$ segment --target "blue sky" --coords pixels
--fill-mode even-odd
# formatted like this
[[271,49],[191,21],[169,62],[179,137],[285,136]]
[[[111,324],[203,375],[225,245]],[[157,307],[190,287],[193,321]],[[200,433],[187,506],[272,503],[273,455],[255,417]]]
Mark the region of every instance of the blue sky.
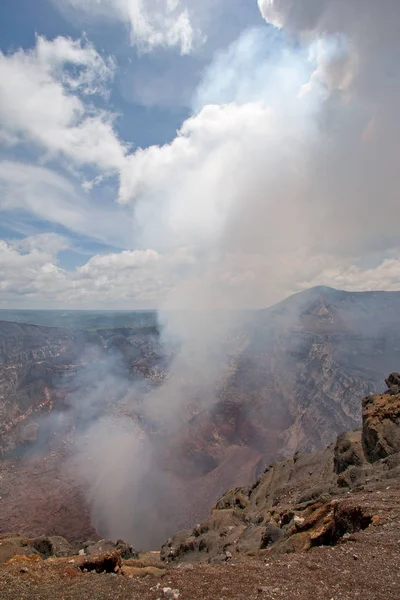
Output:
[[[220,11],[224,23],[223,36],[219,27],[217,31],[207,30],[207,41],[192,54],[183,56],[176,47],[156,49],[151,52],[144,52],[131,45],[128,24],[104,20],[92,20],[86,15],[60,8],[69,2],[46,0],[14,0],[3,4],[0,23],[0,48],[5,54],[21,48],[28,49],[34,47],[37,34],[52,39],[58,36],[68,36],[76,40],[85,34],[98,50],[117,59],[118,69],[110,91],[109,104],[120,116],[117,126],[124,139],[138,146],[145,147],[152,144],[162,144],[171,140],[182,123],[192,110],[192,98],[205,68],[217,51],[224,48],[243,31],[250,27],[264,25],[256,2],[246,2],[242,0],[233,0]],[[169,79],[172,83],[170,90],[167,85]]]
[[[372,0],[367,0],[362,15],[355,0],[340,8],[331,0],[202,0],[14,0],[0,6],[0,307],[27,307],[128,308],[162,306],[265,306],[298,289],[321,283],[349,289],[400,289],[397,228],[393,225],[398,217],[395,118],[399,86],[398,68],[391,58],[399,47],[394,26],[400,9],[396,1],[388,0],[388,11],[382,16]],[[283,221],[288,235],[279,235]]]
[[[49,40],[62,36],[78,39],[84,36],[104,55],[114,56],[117,68],[104,105],[116,115],[115,128],[121,138],[135,147],[145,147],[157,144],[161,145],[173,139],[177,130],[192,111],[192,101],[203,71],[217,50],[224,47],[248,27],[262,24],[262,18],[255,2],[249,3],[236,0],[230,5],[230,9],[222,11],[225,25],[223,36],[209,28],[207,41],[194,54],[182,55],[177,47],[144,51],[132,45],[129,34],[129,24],[108,19],[103,20],[91,19],[89,15],[66,8],[67,3],[48,0],[16,0],[11,3],[4,3],[0,11],[0,49],[6,55],[21,49],[28,50],[35,46],[37,36],[43,36]],[[68,236],[72,243],[70,247],[60,252],[58,256],[60,267],[70,268],[85,263],[88,255],[109,251],[114,246],[118,248],[134,248],[135,242],[134,237],[129,245],[126,237],[109,245],[70,230],[61,223],[50,223],[27,212],[16,211],[14,215],[4,214],[0,224],[0,236],[6,238],[52,232]],[[37,159],[36,148],[22,147],[1,149],[1,155],[28,161]],[[108,181],[104,188],[100,185],[96,190],[96,201],[113,206],[117,189]]]

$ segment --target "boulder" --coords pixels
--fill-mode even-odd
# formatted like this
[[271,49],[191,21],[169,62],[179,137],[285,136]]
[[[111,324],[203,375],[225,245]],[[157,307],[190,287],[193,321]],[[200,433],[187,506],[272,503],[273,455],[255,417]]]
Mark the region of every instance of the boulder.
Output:
[[139,552],[129,544],[124,541],[120,539],[116,542],[115,546],[116,550],[120,553],[121,557],[121,558],[126,559],[139,558]]
[[75,554],[74,550],[70,543],[64,538],[60,536],[49,536],[49,540],[51,544],[52,548],[52,555],[56,557],[67,557],[71,556]]
[[388,393],[392,395],[399,394],[400,392],[400,374],[398,373],[391,373],[387,379],[386,378],[385,382],[388,387]]
[[57,557],[66,557],[73,556],[76,552],[66,539],[60,536],[41,536],[30,540],[30,544],[44,559],[52,556]]
[[108,551],[95,553],[88,556],[79,556],[75,561],[76,566],[83,571],[94,571],[98,573],[118,573],[122,565],[121,556],[117,550],[112,551]]
[[110,540],[103,539],[97,542],[88,542],[84,545],[85,553],[89,555],[101,552],[117,550],[123,559],[139,558],[139,553],[132,546],[122,540],[119,540],[115,543]]
[[0,565],[2,565],[17,555],[22,556],[28,556],[37,553],[33,548],[24,543],[23,538],[11,538],[9,539],[0,539]]
[[273,523],[268,523],[262,535],[260,549],[264,549],[282,539],[284,534],[283,530]]
[[47,558],[53,555],[53,546],[51,541],[49,537],[45,536],[41,536],[36,538],[32,539],[31,544],[34,549],[44,558]]
[[[400,394],[394,395],[390,393],[381,395],[369,396],[363,400],[362,411],[363,424],[362,439],[365,455],[369,462],[374,462],[387,457],[400,451]],[[392,374],[388,379],[389,382],[395,379],[396,374]]]
[[338,475],[346,470],[349,466],[359,466],[366,462],[365,460],[361,436],[361,431],[355,430],[357,431],[347,432],[339,435],[336,442],[334,450],[334,467],[335,471]]

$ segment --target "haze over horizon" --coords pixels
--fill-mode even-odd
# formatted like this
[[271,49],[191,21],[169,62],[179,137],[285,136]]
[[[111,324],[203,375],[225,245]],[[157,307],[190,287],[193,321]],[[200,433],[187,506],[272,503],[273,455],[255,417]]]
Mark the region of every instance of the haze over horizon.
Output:
[[15,0],[0,7],[0,308],[65,308],[83,309],[260,308],[271,305],[292,293],[321,284],[347,290],[400,290],[400,253],[398,183],[400,75],[398,65],[400,6],[399,1],[271,0],[202,0],[36,0]]

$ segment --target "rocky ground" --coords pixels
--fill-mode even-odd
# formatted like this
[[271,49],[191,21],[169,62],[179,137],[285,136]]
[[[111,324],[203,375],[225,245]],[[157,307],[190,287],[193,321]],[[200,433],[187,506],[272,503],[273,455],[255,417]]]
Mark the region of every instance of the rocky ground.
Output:
[[363,426],[361,430],[342,434],[327,450],[308,455],[296,454],[293,458],[270,466],[253,485],[230,490],[217,502],[209,518],[190,530],[180,532],[165,543],[160,552],[141,554],[121,540],[115,543],[105,540],[70,543],[59,537],[29,538],[7,535],[0,538],[0,596],[8,600],[61,598],[67,600],[123,598],[156,600],[166,598],[177,600],[312,598],[324,600],[353,600],[359,598],[370,600],[400,600],[400,375],[393,374],[387,379],[388,389],[385,394],[366,397],[363,401]]
[[140,559],[122,560],[122,569],[117,573],[82,572],[78,565],[81,557],[40,560],[22,557],[13,559],[0,569],[0,596],[6,600],[28,599],[47,600],[59,599],[68,600],[109,600],[178,598],[182,600],[282,599],[351,600],[358,598],[366,600],[398,600],[400,596],[400,527],[399,484],[383,487],[383,489],[352,494],[352,501],[374,514],[374,522],[366,530],[345,536],[338,545],[314,547],[307,552],[277,554],[271,549],[259,550],[255,556],[241,555],[219,564],[164,563],[157,560],[157,555],[144,555]]

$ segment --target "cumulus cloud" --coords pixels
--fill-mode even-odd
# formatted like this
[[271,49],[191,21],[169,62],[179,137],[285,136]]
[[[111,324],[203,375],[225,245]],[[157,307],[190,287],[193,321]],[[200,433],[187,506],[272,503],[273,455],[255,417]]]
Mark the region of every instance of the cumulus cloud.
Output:
[[[39,40],[34,50],[1,56],[0,64],[12,85],[0,102],[9,141],[16,135],[68,157],[71,162],[95,164],[101,173],[84,184],[87,191],[109,171],[120,174],[119,200],[125,216],[132,210],[135,219],[132,236],[139,252],[156,252],[145,255],[147,267],[142,269],[146,300],[157,303],[168,294],[166,306],[265,306],[306,285],[322,283],[360,289],[359,285],[397,287],[398,225],[398,106],[400,82],[394,60],[399,46],[396,29],[400,6],[390,1],[382,12],[374,2],[366,1],[361,12],[358,0],[342,2],[308,0],[259,0],[264,19],[276,26],[247,31],[224,51],[218,53],[210,64],[193,100],[193,113],[169,144],[130,151],[115,136],[110,115],[91,111],[87,98],[100,91],[113,72],[113,65],[85,42]],[[87,270],[102,283],[85,297],[96,302],[105,289],[124,285],[124,269],[136,268],[129,261],[139,260],[139,255],[117,255],[88,262]],[[1,177],[7,188],[2,205],[30,206],[30,210],[52,213],[52,208],[35,194],[35,200],[23,190],[29,187],[14,181],[18,194],[9,191],[10,172],[4,168]],[[38,95],[27,117],[18,98],[33,98]],[[181,248],[188,249],[192,262],[181,266]],[[41,105],[48,94],[54,101],[47,115]],[[70,194],[59,181],[50,183],[53,189],[63,187],[61,197]],[[84,271],[67,278],[92,281]],[[70,227],[80,227],[65,210]],[[78,65],[79,70],[65,68],[69,60]],[[100,9],[109,10],[109,3],[99,3]],[[103,136],[99,122],[109,128]],[[166,285],[165,273],[173,274]],[[67,203],[57,202],[60,211]]]
[[14,297],[21,298],[28,295],[42,294],[45,289],[47,294],[57,293],[62,288],[65,275],[53,262],[54,251],[61,249],[64,245],[63,240],[58,242],[54,236],[49,246],[49,238],[30,240],[25,240],[24,248],[19,244],[8,243],[2,240],[0,242],[0,286],[2,302],[7,306],[7,301]]
[[86,308],[151,308],[163,303],[168,293],[180,280],[185,270],[191,267],[195,259],[186,248],[182,248],[173,253],[163,255],[154,250],[137,250],[93,256],[83,265],[72,270],[61,268],[58,263],[58,252],[71,247],[68,238],[54,234],[41,234],[20,239],[0,242],[0,303],[2,307],[24,308],[29,307],[63,308],[67,307]]
[[[150,51],[158,47],[176,47],[180,49],[181,54],[189,54],[201,39],[201,34],[192,24],[191,8],[186,1],[178,0],[67,0],[67,4],[75,11],[84,12],[89,18],[98,18],[109,19],[122,22],[129,28],[131,43],[143,51]],[[63,6],[59,0],[54,0],[61,9]]]
[[91,165],[108,173],[116,173],[122,164],[126,150],[113,129],[113,115],[96,107],[87,101],[89,97],[105,93],[105,84],[112,78],[115,66],[113,60],[103,58],[88,41],[59,37],[51,41],[38,37],[34,48],[30,50],[21,50],[8,54],[0,53],[0,109],[1,137],[11,141],[32,144],[45,153],[46,158],[63,157],[78,165]]
[[[194,101],[196,113],[184,123],[176,138],[169,144],[137,151],[129,156],[122,171],[120,201],[135,203],[135,214],[141,237],[150,247],[161,248],[190,243],[194,246],[202,269],[183,285],[188,304],[266,305],[303,286],[304,282],[329,282],[326,265],[333,264],[331,284],[340,281],[348,288],[359,285],[362,270],[353,265],[380,263],[399,248],[397,225],[399,214],[397,195],[397,108],[400,91],[398,78],[393,74],[389,94],[375,83],[384,81],[399,42],[390,32],[384,44],[376,44],[375,16],[384,39],[383,20],[398,21],[400,6],[390,2],[390,15],[378,16],[374,3],[358,21],[349,19],[357,10],[358,2],[347,2],[342,12],[336,2],[282,2],[260,3],[265,17],[284,28],[282,33],[258,30],[247,32],[225,52],[219,53],[207,71]],[[363,281],[381,287],[376,277],[365,277]],[[342,280],[334,274],[337,267],[347,274]],[[396,274],[390,284],[385,274],[385,285],[396,285]]]
[[68,230],[110,245],[121,247],[130,246],[132,239],[131,213],[122,208],[107,205],[94,201],[68,179],[51,169],[15,161],[0,161],[0,210],[11,217],[22,213],[63,227]]

